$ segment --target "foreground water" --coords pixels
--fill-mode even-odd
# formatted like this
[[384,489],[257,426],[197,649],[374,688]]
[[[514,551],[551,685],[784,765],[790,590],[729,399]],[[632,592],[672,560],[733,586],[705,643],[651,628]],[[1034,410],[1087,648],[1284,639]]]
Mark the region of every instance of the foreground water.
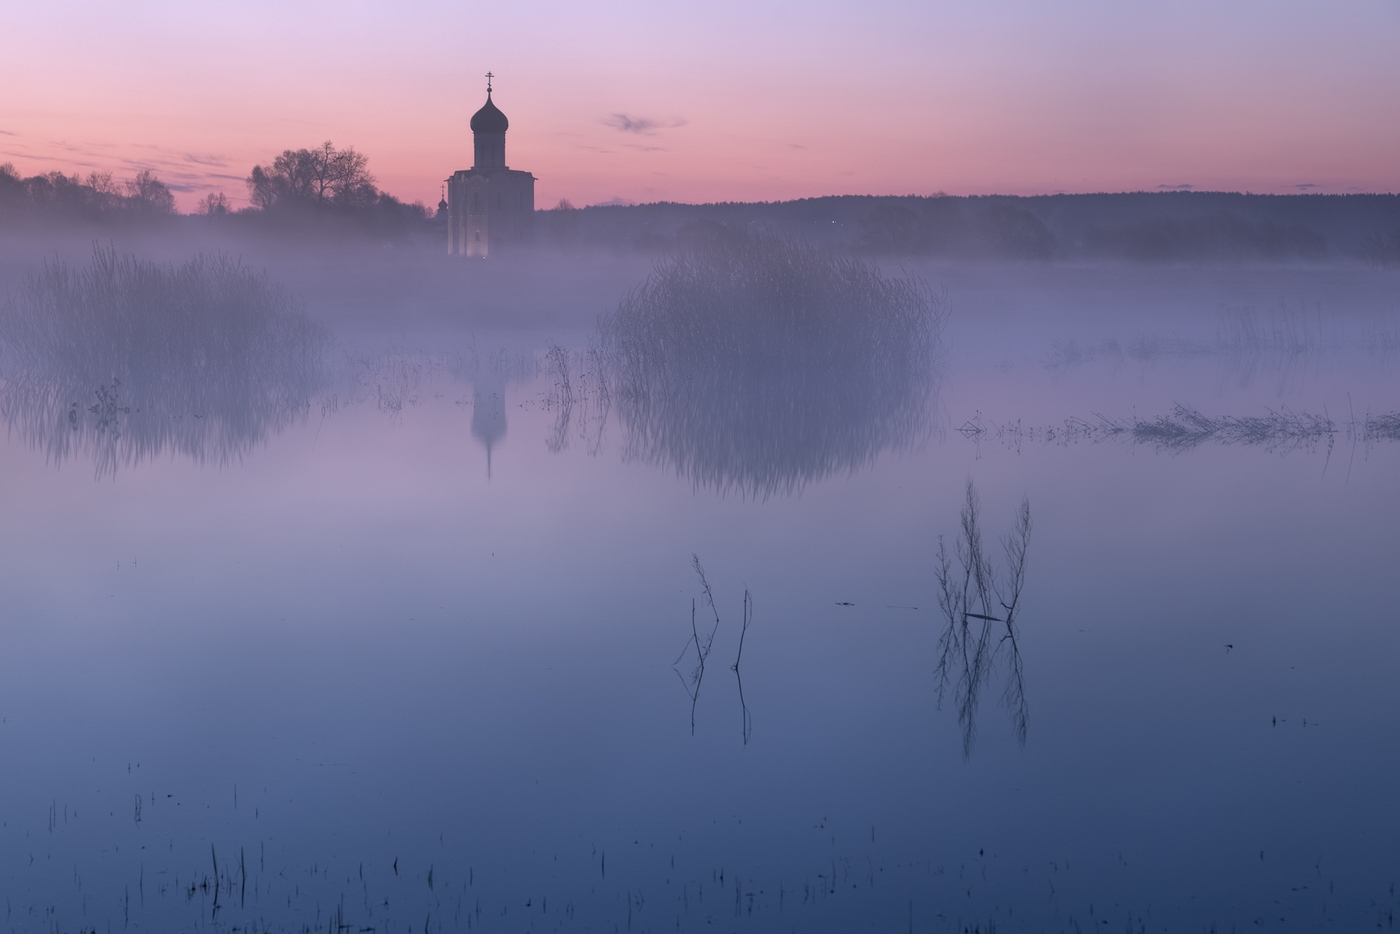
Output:
[[[988,930],[1354,929],[1394,925],[1400,858],[1399,620],[1400,444],[1384,417],[1400,409],[1400,307],[1391,278],[1362,272],[1183,274],[1172,288],[1114,271],[1064,281],[1023,270],[944,271],[950,314],[927,410],[873,432],[870,385],[764,403],[771,384],[640,421],[599,383],[589,329],[384,334],[362,325],[337,331],[333,365],[292,416],[239,404],[152,430],[121,390],[52,413],[12,391],[0,489],[0,758],[0,880],[7,930]],[[1002,641],[969,710],[958,665],[940,700],[939,538],[955,549],[969,481],[980,495],[984,541],[996,562],[1024,497],[1033,520],[1014,658]],[[698,686],[696,646],[715,634]]]

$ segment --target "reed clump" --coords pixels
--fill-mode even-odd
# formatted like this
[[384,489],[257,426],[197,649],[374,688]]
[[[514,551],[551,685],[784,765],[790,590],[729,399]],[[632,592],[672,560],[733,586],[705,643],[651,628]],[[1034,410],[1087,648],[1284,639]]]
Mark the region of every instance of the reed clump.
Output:
[[1400,441],[1400,412],[1375,415],[1368,415],[1364,420],[1362,434],[1363,439],[1369,442],[1380,441]]
[[224,255],[200,255],[178,265],[154,263],[98,246],[85,269],[54,260],[30,275],[0,309],[0,342],[6,358],[0,416],[30,442],[44,444],[52,460],[62,460],[79,450],[91,449],[101,474],[170,449],[201,460],[236,457],[304,411],[324,378],[323,356],[329,335],[306,315],[299,303],[263,275]]
[[1165,452],[1182,453],[1207,444],[1255,446],[1273,452],[1330,449],[1340,433],[1364,441],[1397,440],[1400,423],[1396,414],[1368,415],[1363,419],[1339,423],[1326,414],[1280,408],[1255,416],[1208,416],[1192,406],[1177,404],[1170,413],[1149,418],[1138,416],[1119,418],[1097,415],[1093,420],[1073,417],[1058,425],[1033,425],[1019,421],[1000,424],[985,424],[979,415],[956,430],[970,440],[992,437],[1018,449],[1025,443],[1060,446],[1085,442],[1094,443],[1116,440],[1149,446]]
[[868,261],[767,236],[708,242],[667,258],[600,323],[612,397],[628,435],[628,454],[646,461],[671,464],[696,484],[761,496],[797,490],[814,479],[869,463],[880,450],[908,444],[921,430],[934,383],[934,358],[945,313],[944,298],[915,277],[889,277]]
[[1171,414],[1148,419],[1135,418],[1126,422],[1107,423],[1105,432],[1128,433],[1134,442],[1148,444],[1166,450],[1187,450],[1208,442],[1262,446],[1270,450],[1300,448],[1330,443],[1337,430],[1334,421],[1324,414],[1297,412],[1288,409],[1270,410],[1263,416],[1228,416],[1210,417],[1189,406],[1177,405]]

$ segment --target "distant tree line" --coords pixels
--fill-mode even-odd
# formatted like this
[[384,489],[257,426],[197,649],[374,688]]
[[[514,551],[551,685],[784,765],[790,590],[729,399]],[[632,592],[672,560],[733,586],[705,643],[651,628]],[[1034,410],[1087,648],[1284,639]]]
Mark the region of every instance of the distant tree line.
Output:
[[[378,189],[365,156],[350,147],[338,148],[328,141],[316,147],[284,151],[266,165],[254,165],[246,180],[251,205],[235,211],[225,193],[210,193],[199,200],[192,213],[221,223],[267,230],[285,228],[357,231],[382,236],[437,236],[436,222],[421,203],[406,203]],[[53,172],[23,178],[11,164],[0,165],[0,221],[21,222],[37,220],[118,223],[135,219],[169,219],[177,216],[174,194],[150,169],[141,169],[132,179],[118,183],[109,172],[93,172],[85,177]]]
[[1016,261],[1114,260],[1141,263],[1361,261],[1400,267],[1400,195],[1266,195],[1177,191],[1169,192],[1035,196],[837,196],[781,202],[691,205],[671,203],[576,208],[566,201],[537,214],[537,238],[543,243],[561,246],[589,245],[664,251],[772,233],[873,256]]
[[44,217],[83,219],[98,219],[118,216],[148,218],[169,216],[175,214],[175,199],[169,188],[148,169],[141,169],[132,179],[117,183],[110,172],[90,172],[86,178],[76,175],[68,176],[56,171],[23,178],[11,163],[0,164],[0,207],[9,218]]
[[[771,234],[871,256],[1031,262],[1105,260],[1145,263],[1362,261],[1379,266],[1400,266],[1400,195],[1258,195],[1218,192],[1173,191],[1041,196],[835,196],[766,203],[608,205],[577,208],[563,199],[552,209],[536,211],[535,238],[538,245],[660,251]],[[269,162],[253,166],[245,180],[250,206],[235,210],[224,192],[206,194],[192,211],[207,223],[255,233],[298,232],[360,235],[437,244],[445,237],[445,218],[379,190],[363,153],[327,142],[315,147],[285,150]],[[0,222],[178,223],[172,190],[147,168],[122,183],[106,172],[67,176],[57,171],[23,178],[11,164],[0,165]]]

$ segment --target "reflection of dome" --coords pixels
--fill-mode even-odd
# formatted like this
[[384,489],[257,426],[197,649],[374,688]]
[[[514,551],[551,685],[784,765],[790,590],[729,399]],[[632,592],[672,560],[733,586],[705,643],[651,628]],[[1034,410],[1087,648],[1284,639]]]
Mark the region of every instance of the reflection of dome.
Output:
[[502,381],[479,378],[473,385],[473,411],[471,429],[472,435],[486,448],[488,479],[491,472],[491,456],[494,445],[505,437],[507,429],[504,386]]
[[505,133],[508,128],[508,119],[492,102],[489,89],[486,103],[471,117],[470,128],[474,133]]

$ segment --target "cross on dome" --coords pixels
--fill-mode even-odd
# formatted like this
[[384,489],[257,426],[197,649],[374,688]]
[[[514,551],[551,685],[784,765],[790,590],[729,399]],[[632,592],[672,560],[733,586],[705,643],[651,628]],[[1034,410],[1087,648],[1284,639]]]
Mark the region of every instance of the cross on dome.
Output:
[[[488,93],[487,102],[471,117],[470,126],[474,133],[504,134],[508,127],[508,121],[506,117],[496,106],[491,99],[492,85],[495,75],[489,71],[486,75],[488,82]],[[497,160],[487,163],[477,163],[483,165],[492,164],[504,167],[504,156],[502,152]]]

